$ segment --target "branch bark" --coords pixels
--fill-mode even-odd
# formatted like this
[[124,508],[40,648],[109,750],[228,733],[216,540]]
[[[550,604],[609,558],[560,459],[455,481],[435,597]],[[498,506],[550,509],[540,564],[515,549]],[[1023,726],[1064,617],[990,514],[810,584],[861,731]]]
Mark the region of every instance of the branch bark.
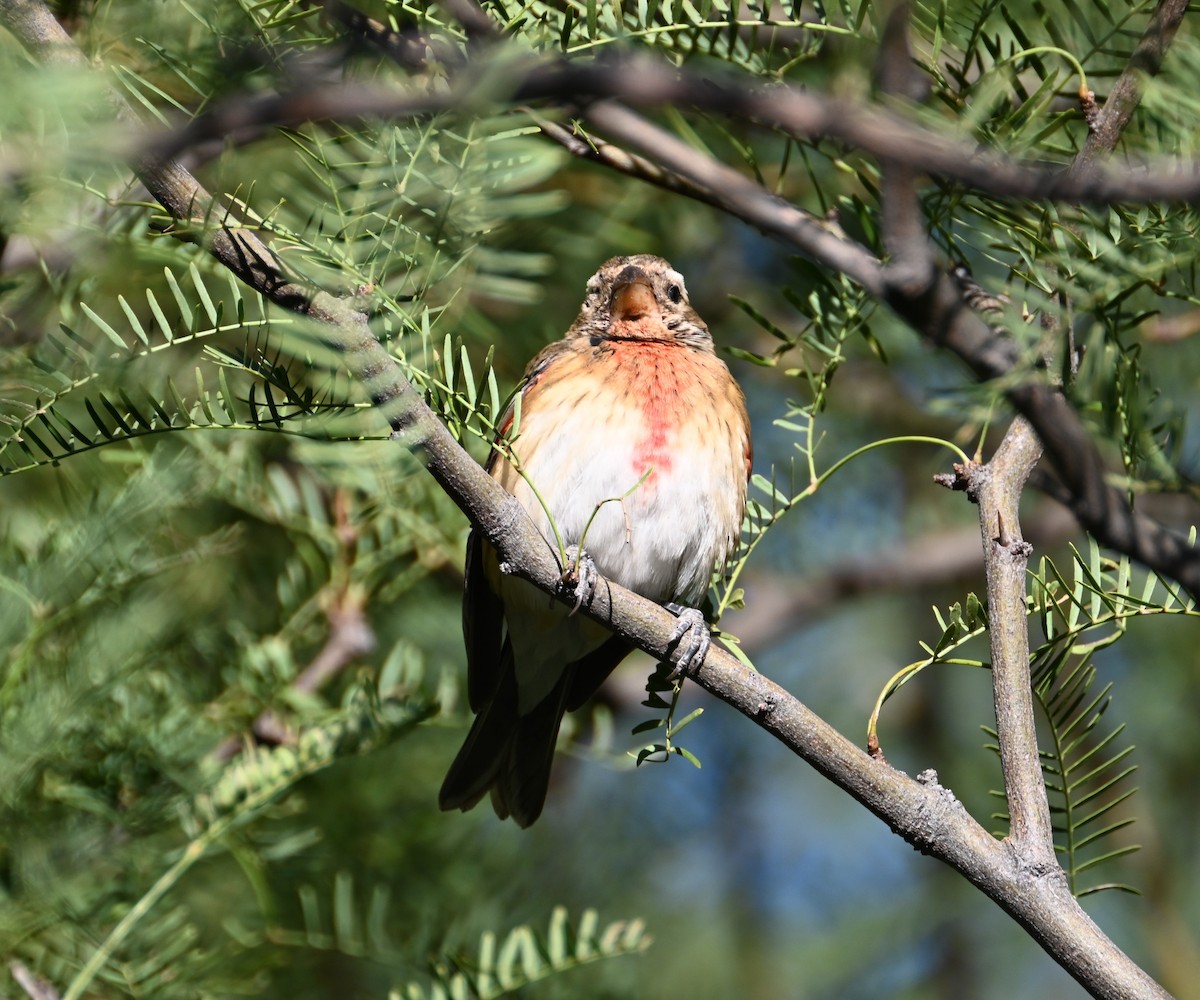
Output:
[[1062,874],[1055,856],[1051,820],[1038,746],[1031,684],[1028,621],[1026,612],[1027,566],[1032,547],[1021,535],[1018,507],[1022,489],[1043,451],[1028,422],[1015,418],[1000,448],[987,465],[973,468],[968,475],[968,494],[978,503],[987,579],[989,634],[998,740],[1010,819],[1010,838],[1016,851],[1031,864]]

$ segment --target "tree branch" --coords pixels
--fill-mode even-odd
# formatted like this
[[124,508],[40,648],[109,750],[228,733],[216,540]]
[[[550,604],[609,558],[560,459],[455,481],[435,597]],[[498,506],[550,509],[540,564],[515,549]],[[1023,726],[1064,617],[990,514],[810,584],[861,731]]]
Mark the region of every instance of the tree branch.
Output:
[[0,0],[0,14],[8,31],[16,37],[28,51],[42,62],[47,64],[62,63],[73,65],[82,65],[86,62],[72,39],[63,29],[48,6],[41,0]]
[[607,101],[589,105],[586,118],[608,134],[650,153],[676,175],[712,194],[713,204],[766,233],[786,241],[810,258],[846,275],[877,297],[884,294],[883,274],[879,261],[864,247],[843,235],[836,226],[824,222],[770,193],[732,168],[692,148],[670,133],[615,102]]
[[1140,101],[1139,79],[1144,75],[1156,75],[1188,7],[1188,0],[1161,0],[1125,69],[1112,87],[1103,109],[1089,130],[1089,134],[1070,169],[1071,175],[1078,176],[1089,174],[1104,156],[1113,151]]
[[[911,165],[884,157],[881,161],[882,236],[888,259],[885,275],[887,289],[897,288],[896,294],[908,294],[930,287],[937,269],[936,254],[927,234],[918,191],[917,174]],[[900,105],[918,96],[919,81],[915,79],[908,37],[909,7],[908,2],[897,2],[889,12],[878,57],[877,73],[882,94]],[[885,289],[884,297],[894,293]]]
[[[360,593],[342,591],[326,614],[330,630],[324,645],[305,668],[287,685],[292,692],[313,695],[355,660],[375,649],[375,636],[365,615]],[[298,735],[274,709],[266,709],[252,722],[251,729],[258,741],[273,744],[292,743]],[[224,762],[235,756],[244,743],[244,737],[236,734],[228,737],[213,750],[212,755],[217,761]]]
[[[544,135],[579,159],[599,164],[625,176],[648,183],[675,194],[679,194],[722,211],[732,212],[732,208],[718,193],[694,183],[660,166],[648,158],[631,153],[622,148],[584,131],[578,121],[571,130],[547,119],[530,109],[526,109]],[[813,225],[820,224],[814,217]]]
[[1014,420],[994,458],[985,466],[972,468],[968,474],[968,493],[978,504],[987,578],[989,634],[998,740],[1010,818],[1010,838],[1017,853],[1031,863],[1062,874],[1055,856],[1051,819],[1038,746],[1032,693],[1026,600],[1028,559],[1033,547],[1021,537],[1018,508],[1022,489],[1042,453],[1041,444],[1027,422],[1019,417]]
[[400,65],[414,71],[424,71],[428,66],[428,52],[433,52],[437,60],[447,64],[457,64],[460,60],[460,53],[443,39],[417,31],[405,32],[395,30],[341,0],[305,0],[311,5],[321,8],[326,16],[339,23],[357,39],[362,39]]
[[[742,577],[747,605],[736,617],[744,645],[753,655],[792,633],[796,628],[849,597],[862,594],[913,592],[934,587],[971,586],[983,567],[978,527],[933,530],[888,547],[850,558],[807,576],[798,578],[759,569]],[[1031,522],[1027,517],[1023,535],[1040,549],[1060,544],[1078,532],[1077,522],[1065,507],[1056,503],[1042,505]]]
[[921,126],[895,111],[844,98],[837,98],[780,84],[766,88],[746,88],[736,79],[715,75],[702,76],[643,57],[601,62],[532,59],[507,64],[503,76],[482,56],[453,76],[451,90],[399,93],[393,86],[352,83],[265,96],[230,98],[163,140],[156,153],[168,157],[195,143],[222,137],[236,142],[240,134],[254,135],[264,125],[286,125],[367,117],[396,118],[466,106],[483,97],[491,103],[506,95],[514,103],[547,102],[578,106],[581,102],[615,100],[633,108],[686,107],[774,127],[794,137],[812,141],[826,139],[998,197],[1103,204],[1151,201],[1190,201],[1200,197],[1200,162],[1189,160],[1149,160],[1140,167],[1095,169],[1083,172],[1021,160],[998,151],[981,150],[977,144]]

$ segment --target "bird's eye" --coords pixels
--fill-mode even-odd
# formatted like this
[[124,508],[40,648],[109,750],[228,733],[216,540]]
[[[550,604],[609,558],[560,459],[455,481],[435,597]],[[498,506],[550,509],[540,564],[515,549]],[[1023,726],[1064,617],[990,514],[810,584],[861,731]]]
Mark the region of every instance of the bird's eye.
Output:
[[675,284],[670,284],[667,289],[667,296],[670,301],[677,304],[681,302],[682,294],[680,287]]

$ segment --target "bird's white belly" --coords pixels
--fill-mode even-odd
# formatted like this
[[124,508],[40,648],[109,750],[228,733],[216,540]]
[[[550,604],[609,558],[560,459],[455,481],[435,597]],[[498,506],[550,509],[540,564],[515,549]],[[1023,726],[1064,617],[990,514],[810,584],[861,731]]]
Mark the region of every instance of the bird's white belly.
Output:
[[[697,603],[705,591],[717,558],[724,555],[725,539],[712,509],[713,498],[720,495],[720,462],[710,453],[685,447],[678,429],[647,429],[635,409],[625,419],[609,418],[601,431],[580,411],[540,442],[524,468],[552,514],[564,545],[581,544],[604,576],[652,600]],[[550,521],[530,491],[533,508],[522,498],[547,540],[555,543]],[[594,441],[598,446],[588,450],[581,442]]]

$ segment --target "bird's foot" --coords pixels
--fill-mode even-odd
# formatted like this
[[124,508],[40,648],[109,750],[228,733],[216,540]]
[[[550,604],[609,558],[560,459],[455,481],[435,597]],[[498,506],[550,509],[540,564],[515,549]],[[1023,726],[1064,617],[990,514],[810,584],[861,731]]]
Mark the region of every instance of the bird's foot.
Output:
[[668,648],[669,649],[678,645],[681,652],[669,677],[673,682],[699,669],[703,664],[711,645],[711,638],[708,624],[699,610],[685,607],[674,603],[667,603],[666,608],[678,617]]
[[574,615],[585,604],[590,604],[595,593],[599,578],[599,574],[594,562],[588,554],[580,550],[579,546],[574,544],[567,547],[565,568],[561,578],[564,585],[574,593],[575,602],[570,614]]

